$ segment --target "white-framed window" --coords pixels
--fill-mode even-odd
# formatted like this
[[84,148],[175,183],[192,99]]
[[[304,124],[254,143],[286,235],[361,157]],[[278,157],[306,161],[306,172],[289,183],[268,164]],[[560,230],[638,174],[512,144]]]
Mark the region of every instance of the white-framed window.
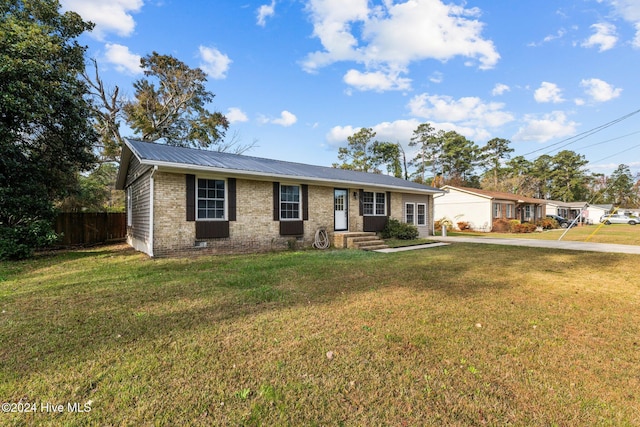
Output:
[[493,218],[501,218],[502,216],[502,205],[499,203],[493,203]]
[[132,187],[130,186],[128,188],[127,186],[126,199],[127,207],[126,205],[127,214],[127,226],[131,227],[132,226],[133,218],[133,202]]
[[382,216],[386,215],[386,193],[382,192],[369,192],[365,191],[363,194],[363,198],[362,202],[363,206],[363,215],[370,216]]
[[514,218],[514,206],[510,204],[507,204],[506,207],[506,217],[509,218]]
[[531,209],[531,205],[525,205],[525,220],[527,220],[531,219],[532,215]]
[[301,220],[301,190],[299,185],[280,185],[280,220]]
[[197,209],[197,220],[225,220],[226,190],[225,180],[199,178],[197,181],[196,197]]
[[405,223],[410,224],[415,224],[415,204],[411,203],[405,203]]
[[426,204],[422,203],[418,203],[417,206],[417,225],[420,226],[426,226],[427,224],[427,213]]

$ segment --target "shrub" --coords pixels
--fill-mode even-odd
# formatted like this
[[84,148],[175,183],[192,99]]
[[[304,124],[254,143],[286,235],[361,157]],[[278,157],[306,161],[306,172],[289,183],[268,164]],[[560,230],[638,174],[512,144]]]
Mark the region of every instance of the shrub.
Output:
[[515,220],[511,222],[510,226],[510,232],[515,233],[531,233],[535,231],[537,227],[536,224],[532,223],[521,223]]
[[546,230],[551,229],[555,229],[559,228],[559,224],[558,223],[555,219],[551,218],[543,218],[539,220],[538,220],[536,224]]
[[451,231],[453,226],[453,225],[452,221],[445,217],[435,221],[434,224],[435,230],[440,231],[443,225],[444,226],[446,227],[447,231]]
[[417,227],[413,225],[404,223],[392,218],[389,218],[382,232],[382,237],[386,239],[389,238],[396,238],[402,240],[409,240],[416,239],[419,235]]
[[34,249],[45,247],[52,244],[56,241],[57,236],[53,230],[51,224],[45,220],[35,220],[30,223],[11,227],[0,224],[0,260],[15,260],[27,258],[31,256]]
[[513,220],[509,220],[509,232],[514,233],[522,232],[520,231],[521,227],[521,223],[519,220],[511,219]]
[[459,221],[461,222],[457,222],[458,229],[461,231],[467,230],[471,230],[471,226],[469,222],[463,221]]
[[505,219],[494,219],[492,226],[492,231],[497,232],[506,232],[510,230],[509,223],[509,221]]

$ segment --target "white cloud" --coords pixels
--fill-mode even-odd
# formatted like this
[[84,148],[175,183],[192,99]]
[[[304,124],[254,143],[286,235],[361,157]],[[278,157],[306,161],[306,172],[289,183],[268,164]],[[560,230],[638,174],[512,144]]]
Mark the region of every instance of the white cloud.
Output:
[[545,37],[544,38],[541,42],[532,42],[528,44],[528,46],[533,47],[537,47],[550,42],[554,41],[554,40],[563,38],[566,34],[568,32],[564,29],[559,29],[556,34],[552,34]]
[[[375,140],[391,142],[400,142],[406,144],[410,139],[415,129],[421,123],[415,119],[409,120],[398,120],[391,122],[384,122],[370,126],[376,134]],[[348,137],[359,131],[362,127],[355,127],[348,125],[346,126],[335,126],[326,134],[326,139],[330,146],[336,147],[345,145]]]
[[511,90],[509,86],[504,84],[499,83],[494,86],[494,87],[492,91],[492,95],[494,96],[498,96],[503,94]]
[[272,0],[270,4],[266,5],[262,5],[258,8],[257,13],[257,25],[264,27],[266,24],[266,18],[274,16],[275,12],[275,0]]
[[283,110],[279,118],[275,119],[269,119],[265,117],[261,118],[261,123],[270,123],[280,125],[284,127],[288,127],[291,126],[297,122],[297,117],[292,113],[286,110]]
[[635,23],[640,22],[640,3],[636,0],[607,0],[613,7],[620,16],[627,21]]
[[385,73],[381,71],[363,73],[357,70],[351,69],[345,75],[343,79],[347,84],[361,91],[372,90],[378,91],[397,90],[406,90],[410,89],[411,79],[400,77],[398,73]]
[[622,88],[615,88],[608,83],[602,80],[595,78],[590,79],[585,79],[581,81],[580,85],[585,88],[585,93],[591,97],[594,102],[605,102],[615,98],[619,97],[622,91]]
[[443,82],[444,80],[444,75],[440,72],[433,72],[431,76],[429,77],[429,81],[431,81],[433,83],[439,84]]
[[[306,71],[313,72],[322,67],[340,61],[349,61],[361,64],[367,69],[359,75],[373,76],[381,71],[390,74],[387,70],[405,70],[412,61],[431,59],[446,61],[458,56],[470,59],[482,69],[493,68],[500,58],[492,41],[484,39],[481,34],[484,25],[477,19],[480,13],[478,8],[467,9],[453,4],[445,4],[440,0],[411,0],[401,3],[385,1],[380,5],[369,6],[368,0],[355,0],[348,2],[340,0],[311,0],[307,7],[314,26],[314,35],[322,43],[324,50],[309,53],[302,65]],[[380,86],[374,84],[372,89],[380,91]]]
[[224,79],[231,63],[233,62],[228,56],[222,53],[217,48],[203,46],[199,46],[199,54],[203,62],[200,64],[200,68],[207,73],[207,75],[214,79]]
[[96,24],[90,35],[99,40],[103,40],[106,34],[113,33],[123,37],[129,36],[133,33],[135,26],[135,22],[131,13],[139,12],[143,5],[143,0],[61,0],[62,9],[74,11],[80,15],[86,21],[90,21]]
[[634,25],[636,32],[634,39],[632,41],[632,45],[637,48],[640,48],[640,3],[636,0],[607,0],[611,5],[620,17]]
[[591,25],[591,27],[596,32],[581,44],[584,47],[599,47],[599,51],[602,52],[613,48],[618,40],[616,33],[616,28],[613,24],[607,23],[599,23]]
[[[398,120],[391,122],[383,122],[370,126],[376,134],[375,140],[384,141],[395,143],[398,142],[402,144],[406,153],[409,158],[414,157],[418,149],[407,145],[413,135],[413,132],[423,121],[416,119],[410,119],[408,120]],[[429,122],[436,130],[451,131],[455,131],[468,138],[475,141],[487,141],[493,134],[480,128],[462,126],[447,122]],[[327,133],[326,138],[329,146],[334,147],[344,146],[347,142],[347,138],[362,128],[348,125],[346,126],[335,126]]]
[[105,59],[107,63],[114,64],[117,71],[133,74],[138,74],[143,72],[140,62],[141,56],[130,52],[128,47],[118,44],[105,44]]
[[520,128],[512,140],[545,142],[555,138],[566,137],[575,134],[577,129],[578,123],[569,120],[564,112],[560,111],[555,111],[541,116],[533,115],[525,115],[524,118],[525,125]]
[[464,97],[456,100],[448,96],[438,95],[431,95],[424,93],[411,99],[408,105],[412,115],[416,117],[424,118],[430,121],[435,121],[455,123],[458,126],[483,127],[489,127],[493,128],[501,126],[514,120],[513,114],[503,111],[504,103],[491,102],[487,103],[476,97]]
[[246,114],[239,108],[235,107],[230,107],[227,112],[225,116],[229,121],[230,123],[243,122],[247,122],[248,118]]
[[548,82],[542,82],[541,86],[534,93],[534,98],[537,102],[542,103],[560,103],[565,101],[562,97],[562,91],[556,84]]

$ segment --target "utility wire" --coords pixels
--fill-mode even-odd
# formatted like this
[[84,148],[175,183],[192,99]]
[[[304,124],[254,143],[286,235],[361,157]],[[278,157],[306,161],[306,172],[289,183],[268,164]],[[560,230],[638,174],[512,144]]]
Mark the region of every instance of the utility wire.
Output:
[[640,109],[634,111],[609,122],[586,131],[581,133],[562,140],[545,147],[523,154],[523,157],[542,151],[550,152],[555,150],[549,150],[549,148],[554,147],[561,144],[566,144],[559,148],[562,148],[572,144],[588,137],[605,129],[614,125],[635,115],[636,114],[640,113]]
[[615,153],[603,158],[593,162],[588,162],[591,163],[597,163],[615,156],[626,152],[636,148],[640,147],[640,143],[636,145],[622,151]]

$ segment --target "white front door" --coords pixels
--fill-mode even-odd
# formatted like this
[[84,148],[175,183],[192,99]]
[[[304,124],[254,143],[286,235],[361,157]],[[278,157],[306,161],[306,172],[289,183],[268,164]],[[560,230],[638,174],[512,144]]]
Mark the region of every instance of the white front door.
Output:
[[348,190],[344,189],[334,189],[334,231],[341,231],[348,230]]

